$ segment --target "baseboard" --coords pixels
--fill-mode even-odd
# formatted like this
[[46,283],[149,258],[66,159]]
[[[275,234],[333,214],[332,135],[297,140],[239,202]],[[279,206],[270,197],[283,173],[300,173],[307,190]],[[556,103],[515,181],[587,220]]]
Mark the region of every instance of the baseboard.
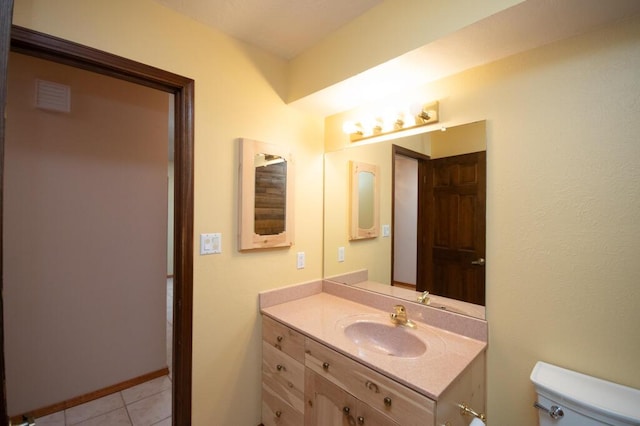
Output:
[[18,424],[22,420],[24,416],[35,418],[41,417],[79,405],[129,388],[151,380],[160,377],[164,376],[169,374],[169,368],[165,368],[133,378],[123,382],[67,400],[41,408],[33,410],[27,413],[16,415],[11,417],[11,424]]
[[399,287],[411,290],[416,290],[416,285],[397,281],[393,281],[393,286]]

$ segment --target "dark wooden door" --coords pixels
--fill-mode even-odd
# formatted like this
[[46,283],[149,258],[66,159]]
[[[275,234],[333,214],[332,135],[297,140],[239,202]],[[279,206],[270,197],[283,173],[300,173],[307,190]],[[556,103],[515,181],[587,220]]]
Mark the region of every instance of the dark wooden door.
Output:
[[433,222],[433,239],[432,254],[433,270],[432,281],[427,289],[430,293],[482,305],[485,305],[485,241],[486,187],[486,152],[478,152],[432,160],[433,194],[432,212]]

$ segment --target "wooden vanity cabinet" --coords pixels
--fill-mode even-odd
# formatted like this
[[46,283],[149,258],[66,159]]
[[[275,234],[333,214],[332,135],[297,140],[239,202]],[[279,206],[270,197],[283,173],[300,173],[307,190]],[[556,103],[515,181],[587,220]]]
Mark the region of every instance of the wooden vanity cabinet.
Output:
[[262,374],[262,421],[265,426],[299,426],[304,424],[304,336],[280,323],[267,317],[263,317],[263,351]]
[[[435,405],[434,401],[343,355],[311,339],[307,338],[305,342],[305,364],[308,369],[352,395],[363,404],[370,408],[372,412],[377,413],[388,422],[382,424],[399,424],[405,426],[433,426],[435,418]],[[309,395],[305,395],[308,404]],[[310,377],[307,372],[304,377]]]
[[327,380],[307,367],[305,371],[305,398],[307,403],[304,413],[304,426],[368,426],[401,426],[370,407],[333,383]]
[[479,412],[485,412],[485,354],[480,354],[440,397],[437,402],[318,342],[301,334],[266,316],[263,319],[263,386],[262,421],[265,426],[299,425],[312,426],[438,426],[442,425],[467,426],[472,419],[468,416],[461,416],[458,404],[465,403]]

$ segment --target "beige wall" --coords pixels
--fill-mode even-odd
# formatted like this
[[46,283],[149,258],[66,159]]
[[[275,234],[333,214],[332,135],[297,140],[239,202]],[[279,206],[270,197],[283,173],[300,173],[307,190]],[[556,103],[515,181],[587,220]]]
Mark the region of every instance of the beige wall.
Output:
[[[537,425],[536,410],[531,407],[535,395],[528,377],[536,361],[542,360],[640,389],[640,342],[636,328],[640,321],[640,273],[635,259],[640,247],[640,135],[638,71],[640,67],[640,16],[608,28],[480,67],[413,91],[423,93],[425,100],[440,99],[441,126],[487,119],[487,318],[489,322],[488,377],[488,417],[491,425]],[[326,137],[348,143],[339,129],[346,114],[326,119]]]
[[[9,61],[8,84],[8,119],[6,131],[3,243],[6,369],[9,414],[14,415],[53,404],[116,384],[166,367],[166,252],[167,100],[169,96],[165,93],[19,54],[12,54]],[[69,85],[71,89],[71,113],[44,111],[34,107],[36,78]]]
[[[193,425],[231,424],[254,425],[260,423],[261,363],[260,329],[257,296],[258,291],[319,278],[322,274],[322,227],[314,224],[322,224],[322,161],[323,145],[322,120],[299,112],[284,104],[279,94],[284,92],[286,63],[181,16],[150,0],[116,0],[107,2],[95,0],[21,0],[15,4],[14,23],[113,53],[195,79],[195,221],[193,373]],[[291,146],[296,166],[296,213],[295,246],[291,249],[239,253],[236,248],[238,137]],[[198,256],[198,233],[222,232],[222,255]],[[306,252],[306,269],[296,270],[296,251]]]

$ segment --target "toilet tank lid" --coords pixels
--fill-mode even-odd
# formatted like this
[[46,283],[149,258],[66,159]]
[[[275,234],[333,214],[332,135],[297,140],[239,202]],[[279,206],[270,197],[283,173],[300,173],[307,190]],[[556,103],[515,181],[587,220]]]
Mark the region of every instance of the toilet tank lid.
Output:
[[560,398],[614,418],[634,424],[640,420],[640,390],[610,382],[539,361],[532,371],[530,378],[536,387],[538,393],[552,400]]

